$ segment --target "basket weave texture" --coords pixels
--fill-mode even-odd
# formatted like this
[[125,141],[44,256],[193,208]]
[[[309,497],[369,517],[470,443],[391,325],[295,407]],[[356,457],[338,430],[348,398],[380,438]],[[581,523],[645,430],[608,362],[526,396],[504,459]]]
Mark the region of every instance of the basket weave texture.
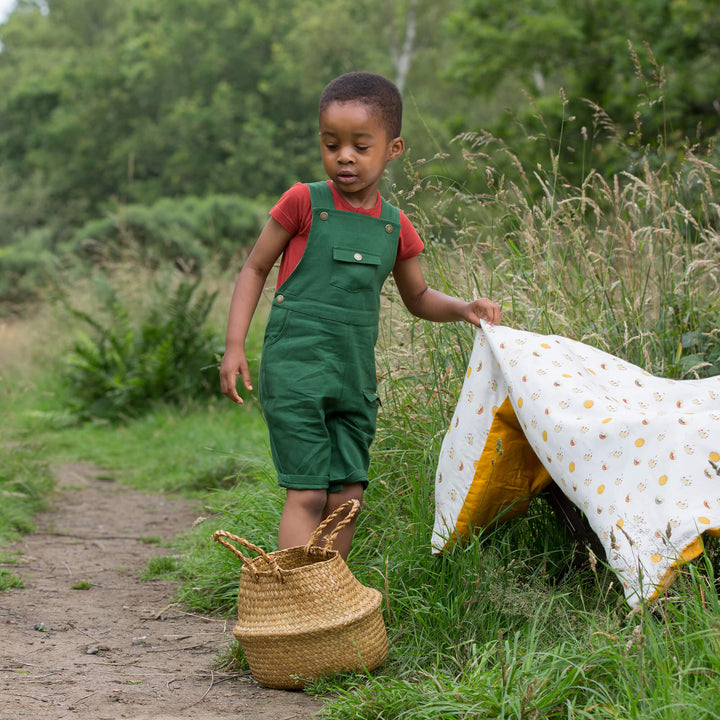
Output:
[[[238,593],[238,621],[233,631],[245,653],[253,676],[260,685],[273,688],[298,689],[304,687],[309,681],[336,671],[349,670],[373,670],[385,660],[388,650],[387,637],[381,609],[382,593],[359,583],[339,553],[331,547],[339,531],[352,519],[359,509],[359,502],[351,499],[319,525],[307,545],[266,553],[246,540],[219,529],[213,537],[237,555],[243,562]],[[326,527],[342,513],[347,514],[327,537],[323,548],[316,544]],[[258,553],[258,558],[246,558],[229,540]]]

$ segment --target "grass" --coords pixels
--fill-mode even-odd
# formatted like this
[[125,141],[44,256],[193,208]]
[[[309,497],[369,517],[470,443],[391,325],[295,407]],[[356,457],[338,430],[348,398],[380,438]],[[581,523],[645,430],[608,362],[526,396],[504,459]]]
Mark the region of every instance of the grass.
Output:
[[24,587],[24,582],[20,576],[4,568],[0,568],[0,592],[5,592],[16,588],[20,588]]
[[[328,698],[323,717],[376,720],[438,718],[640,718],[720,717],[717,553],[710,552],[684,569],[665,600],[643,613],[630,615],[616,579],[609,569],[586,562],[542,500],[533,501],[528,513],[436,558],[429,551],[435,463],[462,381],[474,330],[461,325],[434,325],[410,320],[391,282],[387,288],[378,354],[379,384],[383,402],[369,488],[349,563],[361,582],[381,589],[391,647],[388,662],[371,676],[343,675],[316,682],[309,691]],[[469,167],[478,169],[473,189],[418,174],[414,189],[398,198],[428,242],[425,264],[430,285],[464,296],[487,295],[503,301],[506,325],[547,333],[559,333],[592,344],[666,377],[693,378],[718,374],[720,173],[696,148],[681,149],[670,161],[647,152],[633,171],[608,179],[591,170],[580,187],[571,187],[552,169],[525,168],[499,140],[481,134],[459,138]],[[10,471],[0,488],[16,493],[26,519],[0,528],[8,537],[31,526],[31,517],[52,487],[35,484],[48,473],[25,470],[42,451],[41,470],[49,461],[86,460],[109,469],[118,480],[154,490],[180,491],[202,498],[206,517],[173,547],[173,556],[153,560],[149,575],[179,578],[178,599],[199,613],[234,615],[240,562],[209,539],[215,529],[231,530],[269,551],[276,548],[276,531],[283,501],[267,457],[267,441],[258,408],[251,401],[242,411],[221,400],[171,407],[160,405],[144,416],[121,425],[94,423],[78,425],[63,410],[62,392],[47,373],[32,372],[33,362],[5,363],[0,409]],[[244,669],[242,653],[231,644],[221,661]],[[12,343],[27,354],[37,343]],[[52,337],[52,322],[39,335]]]
[[71,585],[71,589],[76,590],[88,590],[92,588],[92,582],[85,580],[81,580]]
[[150,559],[145,570],[141,575],[141,580],[162,579],[177,579],[179,570],[181,566],[182,557],[166,556],[157,556]]
[[[163,405],[135,422],[116,426],[88,424],[75,428],[70,432],[54,429],[50,418],[41,418],[45,443],[59,461],[80,459],[105,468],[112,468],[115,479],[148,490],[181,491],[190,494],[203,494],[211,489],[232,485],[238,476],[250,472],[255,463],[266,462],[267,442],[265,429],[251,413],[244,413],[227,403],[212,400],[204,406],[194,404],[181,409]],[[236,455],[237,437],[242,437],[248,446],[247,458]]]
[[34,529],[33,516],[46,507],[52,495],[53,481],[48,464],[43,457],[43,448],[40,443],[33,441],[21,444],[12,442],[0,444],[0,543],[9,542]]
[[[334,718],[390,718],[419,720],[434,718],[679,718],[691,708],[695,717],[708,718],[717,717],[716,691],[697,681],[697,674],[716,675],[715,663],[706,654],[667,658],[668,645],[665,628],[659,629],[654,621],[647,622],[634,646],[607,634],[598,633],[583,647],[569,634],[554,646],[543,640],[544,623],[541,610],[538,619],[523,635],[517,633],[509,637],[499,634],[497,639],[475,648],[473,660],[460,675],[425,673],[413,681],[398,679],[374,679],[362,685],[343,690],[327,709]],[[650,657],[645,649],[649,643],[655,649]]]
[[[26,531],[31,525],[32,513],[42,506],[43,497],[52,487],[51,473],[45,458],[52,458],[54,463],[84,461],[109,470],[114,479],[150,491],[175,491],[202,495],[211,489],[231,486],[239,476],[253,473],[256,466],[267,464],[267,435],[257,409],[246,412],[216,398],[204,404],[190,403],[183,408],[161,405],[137,420],[126,424],[87,423],[78,425],[71,421],[65,422],[61,401],[58,397],[43,398],[41,408],[31,408],[33,390],[29,390],[15,402],[14,396],[25,391],[17,390],[9,394],[5,409],[15,419],[15,425],[6,431],[12,444],[0,447],[3,464],[0,468],[7,467],[14,480],[0,487],[8,499],[18,497],[28,508],[28,516],[18,515],[13,522]],[[3,504],[0,516],[13,512],[10,502]],[[237,454],[239,437],[247,450],[243,457]],[[40,375],[31,387],[36,388],[48,380]],[[37,501],[29,504],[25,498],[33,498]]]

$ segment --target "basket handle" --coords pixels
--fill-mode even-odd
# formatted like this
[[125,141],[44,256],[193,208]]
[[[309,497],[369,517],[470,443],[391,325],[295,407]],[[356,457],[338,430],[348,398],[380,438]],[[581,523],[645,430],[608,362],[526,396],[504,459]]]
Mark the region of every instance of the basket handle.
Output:
[[243,564],[253,576],[253,580],[257,580],[257,571],[250,559],[246,557],[233,545],[227,540],[231,540],[257,553],[271,568],[275,577],[281,581],[284,581],[283,573],[276,560],[259,547],[251,543],[245,539],[223,530],[217,530],[213,535],[213,539],[230,550],[241,560]]
[[340,506],[332,513],[322,521],[313,533],[305,547],[306,554],[310,554],[313,550],[317,551],[320,547],[316,545],[324,530],[335,518],[347,510],[347,516],[338,523],[331,533],[326,537],[324,551],[326,553],[333,549],[333,545],[338,534],[346,525],[350,523],[357,514],[360,508],[360,502],[356,499],[351,499]]

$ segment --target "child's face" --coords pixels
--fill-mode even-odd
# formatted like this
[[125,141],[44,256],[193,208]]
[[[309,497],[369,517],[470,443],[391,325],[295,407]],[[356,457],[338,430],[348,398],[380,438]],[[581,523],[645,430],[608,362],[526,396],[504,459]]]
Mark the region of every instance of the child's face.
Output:
[[389,138],[381,117],[371,106],[361,102],[333,102],[322,111],[319,118],[320,124],[321,153],[325,171],[341,194],[356,207],[373,207],[377,200],[377,191],[387,164],[402,153],[404,146],[402,138]]

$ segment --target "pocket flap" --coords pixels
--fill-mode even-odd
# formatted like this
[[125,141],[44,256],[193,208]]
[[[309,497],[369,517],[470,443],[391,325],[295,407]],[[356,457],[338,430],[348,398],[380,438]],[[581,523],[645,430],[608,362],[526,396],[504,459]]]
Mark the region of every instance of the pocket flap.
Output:
[[379,397],[375,392],[368,390],[364,390],[363,393],[366,400],[371,404],[378,406],[382,405],[381,401]]
[[380,256],[359,250],[335,247],[333,250],[333,259],[338,261],[364,265],[379,265],[381,261]]

